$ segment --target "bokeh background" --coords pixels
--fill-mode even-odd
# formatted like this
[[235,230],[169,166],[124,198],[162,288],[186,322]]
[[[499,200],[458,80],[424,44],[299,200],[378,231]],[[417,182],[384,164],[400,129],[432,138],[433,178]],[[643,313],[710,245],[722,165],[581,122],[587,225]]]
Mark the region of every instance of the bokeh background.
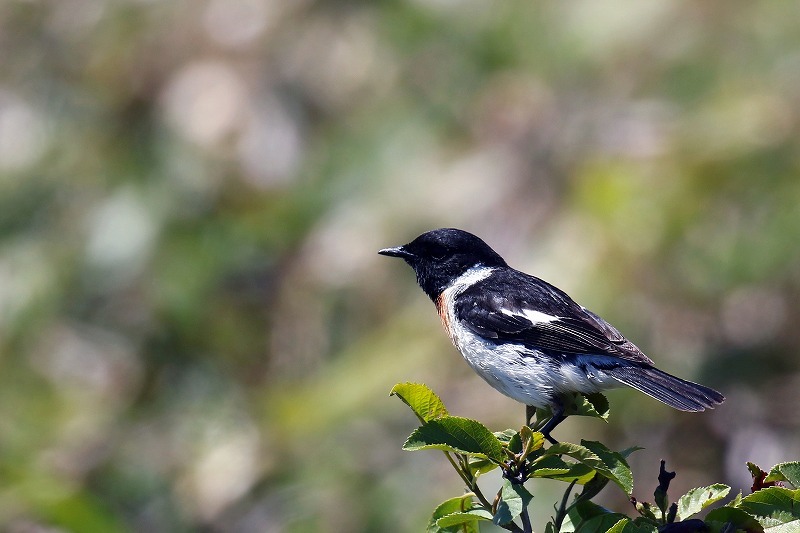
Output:
[[[0,530],[15,532],[211,531],[268,532],[421,531],[435,504],[462,491],[458,479],[438,452],[402,453],[400,446],[417,421],[389,391],[394,382],[423,381],[434,387],[455,414],[474,417],[496,430],[522,425],[523,408],[496,393],[470,372],[441,331],[436,314],[404,263],[376,255],[378,248],[406,243],[423,230],[454,225],[481,235],[515,266],[553,282],[614,323],[668,371],[719,388],[729,399],[717,410],[698,415],[677,413],[635,392],[613,391],[610,423],[572,418],[557,429],[561,440],[599,439],[618,449],[645,446],[631,458],[639,499],[651,499],[661,457],[678,473],[674,491],[719,481],[748,490],[747,459],[765,466],[800,457],[800,331],[800,2],[747,2],[396,0],[4,0],[0,13]],[[534,524],[543,525],[562,486],[535,484]],[[620,512],[634,511],[611,487],[600,501]]]

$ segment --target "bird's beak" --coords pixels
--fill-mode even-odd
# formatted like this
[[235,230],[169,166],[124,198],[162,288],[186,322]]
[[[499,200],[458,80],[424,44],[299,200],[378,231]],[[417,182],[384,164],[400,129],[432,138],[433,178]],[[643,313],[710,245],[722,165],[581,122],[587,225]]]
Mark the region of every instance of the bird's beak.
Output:
[[395,247],[383,249],[378,252],[381,255],[404,258],[410,258],[415,256],[407,250],[402,246],[398,246],[400,247]]

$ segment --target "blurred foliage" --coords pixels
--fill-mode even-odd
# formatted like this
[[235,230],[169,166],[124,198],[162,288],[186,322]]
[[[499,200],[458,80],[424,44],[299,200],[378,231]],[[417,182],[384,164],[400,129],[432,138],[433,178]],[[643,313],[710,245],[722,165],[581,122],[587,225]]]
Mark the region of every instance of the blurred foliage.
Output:
[[[0,4],[0,522],[6,531],[419,531],[430,506],[454,490],[442,468],[403,456],[395,444],[411,427],[385,393],[398,380],[426,381],[439,391],[455,414],[508,414],[495,424],[518,427],[522,410],[477,382],[438,329],[437,317],[404,268],[381,261],[376,249],[407,242],[426,228],[460,226],[483,237],[515,266],[553,282],[617,325],[665,369],[720,389],[730,399],[713,413],[675,414],[630,392],[611,393],[611,424],[578,419],[562,430],[618,448],[643,445],[630,466],[648,479],[661,456],[682,474],[677,492],[722,480],[737,489],[751,484],[744,461],[773,464],[800,456],[797,409],[800,296],[800,35],[797,2],[703,3],[486,2],[475,0],[169,0],[9,0]],[[533,502],[534,522],[551,511]]]

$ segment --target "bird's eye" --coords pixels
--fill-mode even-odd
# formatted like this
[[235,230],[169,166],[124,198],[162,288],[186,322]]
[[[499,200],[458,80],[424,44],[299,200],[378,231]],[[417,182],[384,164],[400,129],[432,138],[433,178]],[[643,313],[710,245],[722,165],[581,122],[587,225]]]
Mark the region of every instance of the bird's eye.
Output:
[[445,259],[449,255],[447,249],[442,247],[436,247],[430,251],[430,257],[435,260],[439,261]]

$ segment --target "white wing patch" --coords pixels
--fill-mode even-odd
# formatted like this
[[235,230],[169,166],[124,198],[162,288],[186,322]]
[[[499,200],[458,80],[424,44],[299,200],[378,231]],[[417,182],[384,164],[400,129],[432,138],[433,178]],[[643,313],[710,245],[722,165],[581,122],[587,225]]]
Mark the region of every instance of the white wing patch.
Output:
[[[520,310],[522,315],[533,324],[548,323],[561,319],[557,316],[550,315],[542,312],[529,309]],[[519,314],[507,309],[501,309],[501,313],[502,313],[508,316],[519,316]]]

